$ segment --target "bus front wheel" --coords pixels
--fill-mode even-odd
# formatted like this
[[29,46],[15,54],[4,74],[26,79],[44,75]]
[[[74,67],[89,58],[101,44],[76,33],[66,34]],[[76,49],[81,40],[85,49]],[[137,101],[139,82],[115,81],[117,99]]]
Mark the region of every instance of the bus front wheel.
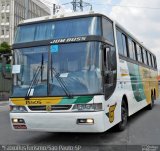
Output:
[[125,101],[122,101],[121,110],[121,122],[117,124],[115,128],[116,128],[117,131],[122,131],[126,128],[127,124],[128,116],[128,112],[127,105]]

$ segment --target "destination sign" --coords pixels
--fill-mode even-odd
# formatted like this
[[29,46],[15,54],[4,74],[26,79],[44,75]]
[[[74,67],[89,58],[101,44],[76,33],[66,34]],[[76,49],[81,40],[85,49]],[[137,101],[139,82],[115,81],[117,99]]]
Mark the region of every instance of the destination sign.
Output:
[[85,41],[87,37],[76,37],[72,38],[65,38],[52,40],[50,43],[53,44],[61,43],[65,43],[74,42]]

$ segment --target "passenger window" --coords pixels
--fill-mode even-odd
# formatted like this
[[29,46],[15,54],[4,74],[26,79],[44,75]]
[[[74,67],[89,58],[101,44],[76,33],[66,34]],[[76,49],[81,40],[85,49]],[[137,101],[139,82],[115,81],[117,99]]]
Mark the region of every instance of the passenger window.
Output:
[[122,40],[124,53],[124,56],[127,56],[125,57],[129,56],[127,50],[127,41],[126,43],[127,39],[126,37],[123,33],[122,36]]
[[122,36],[121,31],[120,33],[117,29],[116,34],[117,32],[117,42],[119,54],[124,55],[123,47]]
[[133,42],[129,37],[128,42],[129,50],[130,58],[134,59],[135,60],[136,60],[135,53],[135,42]]
[[152,54],[152,63],[154,69],[155,67],[154,60],[154,56]]
[[147,61],[146,50],[144,48],[143,50],[144,62],[147,66]]
[[103,21],[103,35],[107,40],[113,44],[114,44],[114,40],[113,31],[113,23],[112,22],[108,20],[103,18],[102,23]]
[[145,49],[146,55],[146,59],[147,65],[149,65],[148,58],[148,53]]
[[148,53],[148,60],[149,66],[151,66],[151,62],[150,53]]
[[137,57],[139,62],[142,62],[142,58],[141,47],[139,45],[135,45],[137,46]]
[[156,57],[154,57],[154,61],[155,69],[157,69],[157,64]]
[[152,56],[152,54],[150,54],[151,61],[151,65],[153,68]]

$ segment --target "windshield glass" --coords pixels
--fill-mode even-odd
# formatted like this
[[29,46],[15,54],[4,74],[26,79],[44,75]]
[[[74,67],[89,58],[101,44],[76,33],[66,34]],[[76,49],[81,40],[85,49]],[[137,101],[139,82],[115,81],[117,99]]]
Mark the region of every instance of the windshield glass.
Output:
[[[30,85],[35,75],[38,68],[43,64],[43,68],[40,71],[34,83],[30,92],[32,96],[47,96],[47,90],[50,96],[66,96],[65,90],[62,86],[58,79],[62,80],[64,85],[65,85],[68,92],[72,95],[80,95],[97,94],[102,93],[102,89],[101,64],[100,54],[101,44],[98,42],[84,42],[82,43],[75,43],[55,45],[50,46],[27,48],[15,50],[15,62],[17,65],[21,65],[20,73],[14,75],[14,84],[13,93],[12,97],[24,97],[28,93]],[[58,74],[59,78],[54,75]]]
[[[19,97],[27,95],[28,91],[32,91],[30,93],[30,95],[41,96],[46,96],[47,94],[47,73],[48,55],[48,47],[35,47],[31,48],[26,48],[18,50],[15,50],[15,63],[18,65],[20,65],[20,73],[15,75],[14,81],[13,96],[17,96]],[[32,85],[32,90],[29,90],[31,85]],[[33,84],[30,83],[34,82],[33,83]],[[35,76],[35,80],[34,78]]]
[[27,25],[23,25],[18,27],[17,32],[15,39],[15,43],[20,43],[36,41],[53,39],[64,38],[80,36],[95,35],[101,35],[100,17],[88,17],[86,18],[82,18],[65,20],[57,21],[50,21],[43,23],[38,23]]
[[102,91],[102,85],[101,81],[102,81],[100,69],[100,43],[96,42],[87,42],[82,43],[76,43],[68,44],[54,45],[57,49],[53,52],[51,48],[51,53],[50,80],[50,95],[53,96],[65,95],[65,93],[57,79],[54,72],[52,72],[52,70],[53,66],[57,73],[59,73],[59,77],[63,80],[70,94],[79,95],[101,93]]

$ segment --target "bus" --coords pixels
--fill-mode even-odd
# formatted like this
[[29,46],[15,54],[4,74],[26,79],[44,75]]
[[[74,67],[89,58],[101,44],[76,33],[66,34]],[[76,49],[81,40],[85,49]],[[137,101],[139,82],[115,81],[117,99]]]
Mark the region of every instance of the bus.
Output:
[[157,65],[156,60],[156,56],[131,34],[115,21],[104,15],[92,12],[87,13],[61,14],[33,19],[25,20],[18,25],[13,46],[13,62],[12,69],[13,85],[12,94],[10,98],[10,121],[13,130],[22,131],[35,131],[58,132],[104,132],[114,126],[117,130],[121,131],[126,128],[128,117],[145,107],[152,109],[155,101],[158,96]]

